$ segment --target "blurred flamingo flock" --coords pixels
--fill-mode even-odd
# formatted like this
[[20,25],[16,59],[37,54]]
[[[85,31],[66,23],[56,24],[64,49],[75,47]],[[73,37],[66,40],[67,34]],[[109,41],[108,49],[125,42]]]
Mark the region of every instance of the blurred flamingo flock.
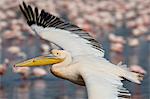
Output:
[[[89,33],[102,44],[105,51],[105,57],[113,63],[117,64],[121,61],[128,65],[131,69],[136,70],[143,72],[142,68],[147,72],[141,85],[136,85],[127,81],[126,85],[133,95],[132,99],[150,99],[150,73],[150,20],[150,0],[23,0],[27,3],[36,6],[64,19],[78,25],[78,26],[82,28]],[[58,47],[53,44],[32,35],[32,31],[25,22],[21,12],[20,11],[18,5],[20,0],[1,0],[0,3],[0,99],[65,99],[87,99],[86,91],[85,91],[84,87],[78,86],[66,81],[61,80],[56,78],[49,73],[49,67],[39,68],[19,68],[14,70],[12,67],[16,62],[20,61],[37,56],[48,53],[50,49]]]

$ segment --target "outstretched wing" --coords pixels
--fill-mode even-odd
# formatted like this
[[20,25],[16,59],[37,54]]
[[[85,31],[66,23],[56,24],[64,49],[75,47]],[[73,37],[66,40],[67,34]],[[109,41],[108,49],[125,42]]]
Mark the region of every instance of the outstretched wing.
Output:
[[[89,45],[93,48],[99,51],[99,53],[103,53],[104,55],[104,51],[101,46],[94,38],[77,26],[69,22],[64,21],[64,20],[53,15],[48,13],[43,10],[39,11],[37,7],[36,6],[33,10],[30,5],[26,5],[23,1],[23,5],[19,5],[22,12],[27,20],[28,25],[32,27],[32,25],[35,25],[40,26],[44,28],[54,28],[56,29],[68,31],[74,35],[77,35],[88,42],[85,43]],[[101,56],[103,56],[102,54]]]
[[121,78],[119,77],[110,75],[103,72],[99,72],[93,71],[87,69],[83,71],[82,71],[81,75],[83,78],[86,84],[88,95],[88,99],[131,99],[131,95],[128,90],[123,87],[123,83],[121,82]]

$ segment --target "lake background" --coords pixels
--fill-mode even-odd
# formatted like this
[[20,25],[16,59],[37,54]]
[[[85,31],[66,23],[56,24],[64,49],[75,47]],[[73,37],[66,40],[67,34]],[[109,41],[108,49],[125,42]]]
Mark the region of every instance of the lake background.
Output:
[[[105,57],[113,63],[116,64],[121,61],[129,66],[140,66],[147,71],[147,72],[141,85],[137,85],[130,82],[125,81],[125,85],[130,91],[133,95],[132,99],[150,99],[150,35],[150,0],[99,0],[36,0],[23,0],[27,3],[37,7],[41,9],[44,9],[50,13],[51,13],[75,24],[82,28],[89,33],[101,43],[105,51]],[[71,83],[55,77],[49,72],[49,67],[42,68],[47,71],[47,75],[41,78],[35,77],[29,77],[25,80],[23,80],[21,75],[14,73],[12,67],[17,62],[47,53],[51,49],[56,48],[60,48],[55,45],[44,40],[42,40],[32,35],[32,30],[28,27],[22,14],[19,9],[18,5],[20,0],[1,0],[0,3],[0,65],[6,67],[7,69],[3,76],[0,76],[0,99],[87,99],[87,94],[85,88]],[[30,70],[32,73],[33,68]]]

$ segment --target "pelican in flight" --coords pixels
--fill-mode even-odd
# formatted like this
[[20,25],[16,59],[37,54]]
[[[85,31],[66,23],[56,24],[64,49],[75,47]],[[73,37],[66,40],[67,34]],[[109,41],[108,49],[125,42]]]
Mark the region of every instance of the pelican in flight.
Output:
[[44,39],[54,43],[58,45],[63,49],[60,50],[54,49],[50,51],[50,54],[41,56],[25,61],[15,64],[15,67],[26,67],[40,66],[51,65],[50,67],[50,71],[56,76],[60,78],[68,80],[76,84],[86,86],[88,94],[88,99],[130,99],[131,95],[127,89],[123,87],[123,83],[121,81],[125,79],[137,83],[139,85],[141,80],[139,76],[141,74],[133,72],[132,72],[125,66],[121,64],[115,65],[110,62],[104,58],[104,51],[97,41],[91,36],[83,30],[77,26],[69,22],[64,21],[64,20],[53,15],[43,10],[39,11],[37,7],[33,8],[29,5],[26,5],[23,1],[23,4],[19,6],[21,10],[27,21],[27,23],[33,30],[35,34],[34,35],[38,36]]

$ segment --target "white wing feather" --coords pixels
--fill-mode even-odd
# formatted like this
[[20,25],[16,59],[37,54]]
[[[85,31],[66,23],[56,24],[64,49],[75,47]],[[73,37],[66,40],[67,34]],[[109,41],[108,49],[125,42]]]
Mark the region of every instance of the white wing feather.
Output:
[[[103,60],[98,62],[98,61],[93,59],[93,60],[90,59],[90,62],[87,61],[88,59],[87,57],[85,62],[83,58],[83,60],[81,60],[82,67],[80,67],[80,73],[85,82],[88,94],[88,99],[130,99],[130,95],[131,96],[128,90],[127,90],[123,87],[123,83],[121,81],[123,76],[126,71],[123,70],[123,68],[121,68],[112,64],[107,61]],[[91,61],[93,62],[92,64]],[[122,71],[119,71],[120,70]]]
[[104,53],[92,47],[93,46],[87,43],[91,43],[85,39],[82,38],[77,35],[72,33],[69,31],[53,28],[44,28],[40,26],[34,25],[32,25],[31,28],[37,32],[39,36],[46,40],[51,41],[59,45],[60,46],[65,50],[71,53],[73,55],[71,56],[84,55],[91,55],[103,57],[104,55]]
[[87,89],[88,95],[88,99],[119,99],[118,95],[119,91],[118,93],[119,89],[119,86],[122,86],[122,84],[120,80],[116,78],[116,79],[110,76],[108,76],[108,74],[98,72],[100,73],[98,73],[90,71],[86,71],[86,73],[83,73],[82,76],[85,81]]

